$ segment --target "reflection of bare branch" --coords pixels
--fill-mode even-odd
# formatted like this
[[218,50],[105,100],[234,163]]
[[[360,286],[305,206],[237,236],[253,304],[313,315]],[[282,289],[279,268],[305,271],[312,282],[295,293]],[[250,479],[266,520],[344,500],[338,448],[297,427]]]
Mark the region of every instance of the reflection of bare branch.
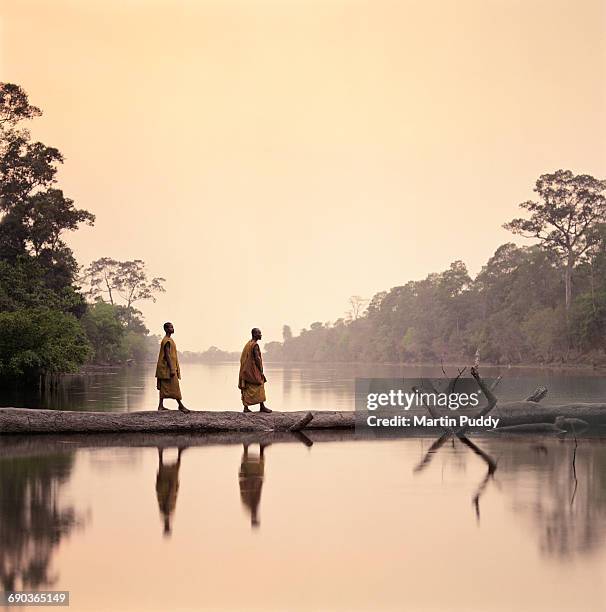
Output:
[[429,465],[435,454],[451,436],[451,432],[446,432],[431,445],[418,465],[414,468],[413,472],[419,472],[426,468]]
[[463,435],[459,436],[460,441],[471,449],[474,453],[482,458],[486,463],[488,467],[487,473],[480,483],[472,499],[472,502],[475,508],[477,521],[479,521],[480,517],[480,499],[486,488],[488,483],[495,473],[497,468],[497,464],[496,460]]
[[[457,431],[443,427],[444,433],[432,444],[419,463],[413,470],[414,474],[420,472],[428,466],[436,452],[451,438],[454,446],[455,435],[466,446],[485,461],[488,467],[487,473],[480,483],[472,499],[476,512],[476,516],[479,521],[480,514],[479,501],[488,483],[492,478],[497,468],[497,462],[488,454],[464,435],[469,426],[465,426]],[[483,381],[476,368],[472,367],[471,372],[487,400],[487,404],[476,417],[484,416],[493,409],[497,402],[497,398],[492,391],[500,379],[490,388]],[[459,368],[457,377],[451,383],[449,392],[453,393],[458,381],[467,368]],[[433,411],[433,407],[429,403],[424,405],[432,417],[439,418]],[[413,387],[413,391],[417,392],[417,388]],[[445,373],[443,365],[441,370]]]
[[477,445],[464,435],[459,436],[460,441],[467,446],[476,454],[482,458],[486,463],[488,467],[489,474],[493,474],[497,468],[497,463],[495,459],[490,455],[477,446]]
[[489,481],[492,477],[492,473],[487,472],[485,476],[479,485],[472,499],[472,503],[475,509],[477,522],[479,522],[480,518],[480,499]]
[[575,498],[578,486],[578,481],[576,471],[576,457],[578,442],[575,429],[574,424],[572,424],[572,431],[575,445],[574,446],[572,460],[572,470],[574,482],[574,486],[570,504],[572,506]]

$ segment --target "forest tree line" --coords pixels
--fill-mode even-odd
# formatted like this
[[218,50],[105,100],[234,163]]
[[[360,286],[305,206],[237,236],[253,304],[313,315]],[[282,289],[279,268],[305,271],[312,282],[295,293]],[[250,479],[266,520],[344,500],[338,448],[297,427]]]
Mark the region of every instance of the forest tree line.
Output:
[[164,290],[161,278],[148,279],[144,263],[139,260],[121,262],[105,257],[97,260],[83,271],[63,237],[83,225],[94,225],[95,217],[90,212],[77,208],[56,184],[56,173],[64,158],[57,149],[32,139],[24,123],[42,114],[40,109],[32,105],[22,88],[14,84],[0,82],[0,382],[4,383],[78,371],[86,363],[115,363],[144,358],[149,354],[151,340],[140,313],[135,306],[140,300],[153,299],[157,292]]
[[[347,361],[410,362],[469,361],[479,353],[483,362],[512,364],[519,363],[604,362],[606,337],[606,182],[590,176],[560,170],[540,176],[535,185],[536,199],[521,204],[524,215],[505,224],[512,232],[536,239],[534,246],[501,245],[473,279],[462,261],[454,261],[447,270],[380,292],[367,301],[355,295],[348,315],[331,323],[315,322],[295,336],[285,324],[282,341],[265,344],[266,359],[280,361]],[[143,260],[121,261],[103,256],[82,269],[65,241],[65,235],[96,220],[90,212],[76,207],[57,185],[56,175],[63,158],[59,150],[32,139],[24,123],[42,114],[18,85],[0,82],[0,382],[78,371],[85,363],[119,363],[149,359],[157,350],[157,338],[149,335],[137,305],[164,291],[164,278],[148,278]],[[232,359],[237,355],[212,347],[205,352],[183,354],[184,360],[214,362]]]
[[519,204],[525,215],[504,225],[514,233],[535,239],[537,244],[522,247],[508,242],[500,246],[473,279],[463,261],[454,261],[447,270],[378,293],[366,301],[354,295],[348,316],[329,323],[315,322],[295,336],[288,324],[283,327],[283,342],[269,342],[264,346],[267,360],[312,362],[333,361],[390,362],[471,362],[478,356],[483,363],[505,364],[606,363],[606,182],[587,175],[575,175],[566,169],[540,176],[535,185],[536,199]]

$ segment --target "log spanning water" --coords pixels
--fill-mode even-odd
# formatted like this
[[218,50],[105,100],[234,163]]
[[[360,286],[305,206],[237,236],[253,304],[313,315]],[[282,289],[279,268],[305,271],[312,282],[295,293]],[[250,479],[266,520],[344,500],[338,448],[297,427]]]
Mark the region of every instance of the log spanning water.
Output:
[[[0,408],[0,434],[59,433],[81,433],[178,432],[201,433],[240,432],[280,432],[310,430],[353,429],[356,423],[356,414],[352,411],[311,411],[259,413],[192,411],[186,414],[175,411],[146,411],[127,413],[71,411],[34,409]],[[590,425],[606,425],[606,403],[589,404],[581,403],[553,406],[544,406],[532,401],[505,402],[496,406],[490,412],[491,417],[499,419],[499,427],[553,423],[559,417],[582,419]],[[422,411],[415,411],[416,414],[427,414]]]
[[175,410],[165,411],[146,411],[126,413],[70,411],[37,409],[0,408],[0,433],[112,433],[135,432],[196,432],[200,433],[239,432],[299,431],[303,429],[337,429],[354,427],[354,412],[342,412],[318,411],[257,413],[194,411],[185,414]]

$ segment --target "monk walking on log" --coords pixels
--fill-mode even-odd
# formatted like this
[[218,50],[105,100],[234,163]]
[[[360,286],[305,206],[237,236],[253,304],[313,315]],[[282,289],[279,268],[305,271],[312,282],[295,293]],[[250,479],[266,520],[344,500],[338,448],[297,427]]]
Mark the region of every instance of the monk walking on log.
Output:
[[260,404],[260,412],[268,413],[272,412],[264,403],[266,400],[264,384],[267,380],[263,372],[263,367],[261,353],[258,342],[262,337],[261,330],[257,328],[253,328],[251,332],[252,339],[248,341],[244,347],[241,355],[238,387],[241,391],[242,402],[244,407],[243,412],[251,412],[248,406]]
[[161,341],[159,356],[156,369],[157,387],[159,391],[159,401],[158,410],[168,410],[163,403],[164,399],[175,399],[178,403],[178,410],[185,413],[191,412],[182,404],[182,398],[179,381],[181,377],[176,345],[172,336],[174,333],[174,327],[172,323],[168,322],[164,324],[165,337]]

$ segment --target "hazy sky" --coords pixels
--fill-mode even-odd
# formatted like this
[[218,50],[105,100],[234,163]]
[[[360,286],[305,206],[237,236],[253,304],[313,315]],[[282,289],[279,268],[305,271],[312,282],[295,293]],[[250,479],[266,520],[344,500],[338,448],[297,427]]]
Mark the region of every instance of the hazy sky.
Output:
[[448,0],[430,1],[246,0],[186,1],[0,0],[0,78],[22,85],[45,114],[32,125],[35,136],[63,151],[66,161],[59,174],[60,186],[79,205],[97,214],[97,224],[68,238],[81,264],[102,256],[145,259],[152,274],[167,277],[167,293],[142,308],[151,331],[158,333],[163,320],[173,320],[181,349],[240,348],[253,325],[263,328],[265,340],[280,339],[282,324],[289,323],[295,332],[313,322],[343,317],[350,294],[366,296],[444,268],[461,258],[475,274],[498,245],[512,238],[500,225],[517,214],[516,204],[531,197],[537,175],[564,167],[603,178],[606,174],[606,4],[605,0]]

